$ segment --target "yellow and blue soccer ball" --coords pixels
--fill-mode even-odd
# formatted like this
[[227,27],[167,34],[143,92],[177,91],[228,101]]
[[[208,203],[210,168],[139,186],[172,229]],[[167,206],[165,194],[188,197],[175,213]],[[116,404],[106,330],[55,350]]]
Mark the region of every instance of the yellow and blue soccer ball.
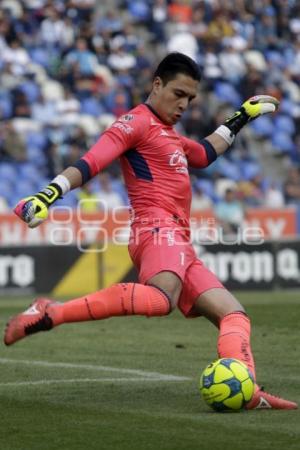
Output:
[[255,385],[252,375],[246,365],[237,359],[229,358],[223,358],[215,361],[208,365],[203,372],[200,379],[200,391],[205,402],[215,410],[220,412],[229,411],[238,411],[244,408],[246,404],[250,401],[253,395]]

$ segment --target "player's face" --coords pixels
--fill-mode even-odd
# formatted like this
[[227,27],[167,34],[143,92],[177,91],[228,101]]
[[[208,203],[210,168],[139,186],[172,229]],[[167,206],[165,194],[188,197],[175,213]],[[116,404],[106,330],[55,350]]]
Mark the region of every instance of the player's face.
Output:
[[162,81],[159,77],[156,77],[153,83],[153,88],[151,98],[152,105],[164,122],[173,125],[179,120],[184,112],[188,107],[191,101],[196,97],[199,85],[199,82],[187,75],[178,73],[175,78],[164,85]]

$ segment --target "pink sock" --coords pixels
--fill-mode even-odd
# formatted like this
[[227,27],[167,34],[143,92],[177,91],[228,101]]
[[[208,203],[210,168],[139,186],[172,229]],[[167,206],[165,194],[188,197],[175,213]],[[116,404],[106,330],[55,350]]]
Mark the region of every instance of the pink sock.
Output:
[[55,325],[68,322],[74,322],[103,319],[115,316],[132,315],[161,316],[168,314],[171,310],[169,300],[165,294],[160,289],[153,286],[149,286],[136,283],[120,283],[88,295],[59,304],[55,303],[48,307],[48,311]]
[[245,314],[241,312],[235,312],[224,316],[220,323],[220,329],[218,341],[218,353],[220,358],[234,358],[238,359],[246,364],[255,379],[256,379],[255,366],[254,359],[252,353],[250,342],[251,326],[249,317]]

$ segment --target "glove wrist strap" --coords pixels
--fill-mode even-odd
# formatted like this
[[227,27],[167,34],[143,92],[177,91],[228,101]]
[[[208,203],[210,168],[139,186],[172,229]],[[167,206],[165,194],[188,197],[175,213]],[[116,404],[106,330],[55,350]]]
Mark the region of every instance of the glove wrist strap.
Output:
[[243,107],[241,107],[240,110],[236,111],[233,115],[226,120],[223,125],[225,126],[235,135],[247,124],[250,118]]
[[219,135],[222,139],[224,139],[229,146],[231,146],[235,139],[235,136],[227,126],[223,125],[220,125],[215,131],[215,133]]
[[40,200],[48,207],[52,205],[56,200],[60,198],[62,194],[62,190],[60,186],[56,183],[52,182],[37,194],[36,193],[36,197]]
[[67,177],[61,174],[59,174],[53,179],[51,183],[54,183],[60,187],[63,195],[67,194],[71,189],[71,184]]

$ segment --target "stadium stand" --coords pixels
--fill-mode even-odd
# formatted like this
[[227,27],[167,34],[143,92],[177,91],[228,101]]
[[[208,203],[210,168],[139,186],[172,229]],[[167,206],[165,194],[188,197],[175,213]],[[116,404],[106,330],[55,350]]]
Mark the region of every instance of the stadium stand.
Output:
[[[261,118],[239,136],[232,150],[211,168],[200,173],[192,172],[196,191],[199,187],[215,203],[221,200],[214,190],[219,179],[254,182],[259,172],[262,179],[263,198],[253,206],[262,206],[268,203],[269,188],[276,181],[276,189],[287,198],[284,186],[289,168],[300,164],[300,6],[296,0],[263,0],[259,2],[208,0],[173,1],[159,0],[140,1],[136,0],[103,1],[87,0],[50,1],[44,0],[2,0],[0,7],[0,173],[2,203],[12,208],[19,194],[31,193],[84,152],[116,117],[146,98],[151,86],[151,69],[162,56],[174,49],[188,52],[202,68],[203,76],[200,98],[184,117],[180,130],[193,137],[199,138],[198,132],[209,133],[225,115],[238,106],[242,99],[260,93],[275,95],[281,100],[281,108],[275,116]],[[126,200],[117,165],[113,164],[107,171],[117,195]],[[68,200],[68,205],[75,205],[79,197],[75,195]],[[18,174],[18,186],[13,180]],[[200,183],[201,178],[209,182]]]

